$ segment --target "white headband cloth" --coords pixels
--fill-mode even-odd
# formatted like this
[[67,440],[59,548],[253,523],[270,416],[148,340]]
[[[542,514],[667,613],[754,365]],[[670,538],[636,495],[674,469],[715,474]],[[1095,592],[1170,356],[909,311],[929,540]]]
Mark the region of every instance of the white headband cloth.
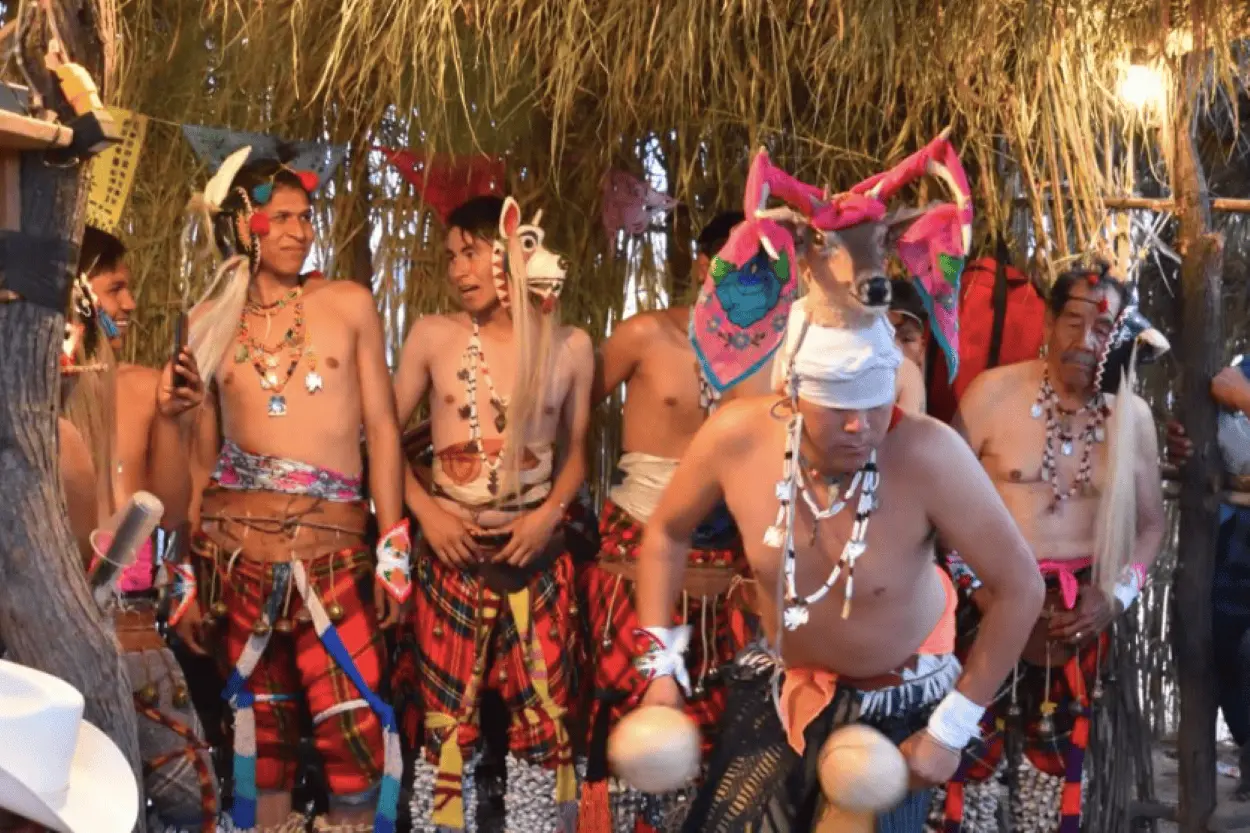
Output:
[[877,317],[869,327],[855,330],[819,326],[811,323],[806,311],[805,298],[795,302],[790,311],[785,341],[775,356],[772,377],[774,390],[788,383],[788,394],[821,407],[845,410],[869,410],[893,403],[896,397],[896,375],[904,357],[894,341],[894,329],[885,316]]

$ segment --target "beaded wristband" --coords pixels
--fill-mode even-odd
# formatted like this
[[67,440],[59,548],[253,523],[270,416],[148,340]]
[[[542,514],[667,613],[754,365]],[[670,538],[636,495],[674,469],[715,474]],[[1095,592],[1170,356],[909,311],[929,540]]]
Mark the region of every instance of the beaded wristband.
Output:
[[406,601],[411,594],[412,588],[410,580],[410,562],[411,542],[408,519],[404,519],[391,527],[380,540],[376,548],[377,565],[375,571],[376,577],[382,582],[386,592],[401,604]]
[[690,681],[684,658],[684,654],[688,646],[691,634],[691,627],[684,625],[670,628],[654,627],[635,629],[634,636],[637,644],[641,650],[635,661],[635,666],[649,684],[658,677],[672,676],[686,693],[690,694]]
[[174,627],[180,622],[192,605],[196,602],[198,595],[198,583],[193,569],[190,564],[180,563],[173,566],[174,579],[170,595],[176,602],[176,606],[172,610],[168,618],[168,625]]

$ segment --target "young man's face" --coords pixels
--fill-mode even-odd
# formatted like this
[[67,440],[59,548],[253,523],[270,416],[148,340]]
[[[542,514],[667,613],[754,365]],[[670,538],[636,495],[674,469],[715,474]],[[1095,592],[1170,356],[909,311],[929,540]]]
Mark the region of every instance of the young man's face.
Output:
[[927,348],[927,336],[924,326],[913,317],[896,310],[889,310],[888,315],[890,320],[895,329],[895,342],[905,357],[912,362],[923,371],[925,367],[925,363]]
[[89,280],[101,311],[111,318],[117,329],[117,335],[110,339],[110,345],[115,351],[120,350],[127,334],[131,316],[137,306],[130,285],[131,272],[125,262],[120,260],[114,268],[106,270],[97,270]]
[[1075,283],[1064,306],[1057,317],[1048,316],[1049,331],[1047,341],[1048,354],[1051,370],[1067,387],[1077,390],[1091,390],[1099,357],[1106,349],[1119,311],[1120,301],[1117,293],[1105,287],[1092,287],[1083,280]]
[[448,260],[448,277],[463,309],[471,315],[479,315],[493,308],[499,301],[493,278],[493,241],[474,236],[457,227],[451,227],[448,232],[445,241],[445,249]]
[[268,233],[259,237],[261,267],[281,277],[291,277],[300,275],[311,249],[314,237],[310,202],[307,193],[297,187],[275,185],[270,201],[261,209],[268,215],[270,227]]
[[798,407],[804,419],[803,429],[805,444],[818,458],[808,461],[831,471],[852,472],[861,468],[868,460],[873,449],[878,448],[888,431],[894,403],[867,410],[849,410],[828,408],[808,402],[800,397]]

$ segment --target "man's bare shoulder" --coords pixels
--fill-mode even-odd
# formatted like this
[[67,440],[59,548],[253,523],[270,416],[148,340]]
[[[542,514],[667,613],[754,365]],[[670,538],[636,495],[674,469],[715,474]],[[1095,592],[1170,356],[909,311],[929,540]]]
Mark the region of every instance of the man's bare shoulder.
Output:
[[466,314],[462,313],[443,314],[439,313],[431,313],[422,316],[415,321],[409,331],[408,339],[416,338],[436,338],[441,336],[445,337],[459,331],[467,332],[469,328],[469,320]]
[[977,375],[967,388],[960,400],[960,413],[966,416],[971,414],[987,417],[987,411],[996,410],[1003,401],[1019,391],[1023,387],[1033,388],[1039,361],[1034,360],[988,369]]
[[792,413],[786,400],[775,395],[739,398],[720,405],[700,430],[716,443],[719,451],[731,454],[743,453],[753,447],[756,442],[787,423]]
[[153,402],[162,374],[160,370],[137,364],[120,364],[117,369],[116,380],[118,398],[119,402],[131,406],[141,399],[146,403],[150,397]]
[[342,312],[358,314],[367,312],[376,315],[377,311],[376,302],[370,288],[352,280],[328,280],[322,277],[314,277],[305,282],[305,297],[314,297],[333,305]]
[[590,335],[583,329],[568,325],[557,328],[555,335],[561,349],[569,351],[576,358],[588,358],[592,356],[593,350],[593,345]]
[[930,416],[919,414],[904,414],[889,433],[884,447],[893,458],[908,467],[914,466],[927,471],[934,464],[940,465],[942,460],[953,454],[969,454],[967,442],[950,426]]
[[636,313],[623,321],[614,328],[613,333],[614,337],[619,335],[618,342],[622,339],[629,340],[646,341],[663,333],[665,329],[671,327],[668,310],[647,310]]

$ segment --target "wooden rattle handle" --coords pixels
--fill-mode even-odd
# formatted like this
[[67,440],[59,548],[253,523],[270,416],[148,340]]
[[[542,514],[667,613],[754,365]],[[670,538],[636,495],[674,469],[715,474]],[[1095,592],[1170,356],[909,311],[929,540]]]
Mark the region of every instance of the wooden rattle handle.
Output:
[[826,802],[824,810],[814,828],[812,833],[875,833],[875,814],[871,812],[851,811]]

